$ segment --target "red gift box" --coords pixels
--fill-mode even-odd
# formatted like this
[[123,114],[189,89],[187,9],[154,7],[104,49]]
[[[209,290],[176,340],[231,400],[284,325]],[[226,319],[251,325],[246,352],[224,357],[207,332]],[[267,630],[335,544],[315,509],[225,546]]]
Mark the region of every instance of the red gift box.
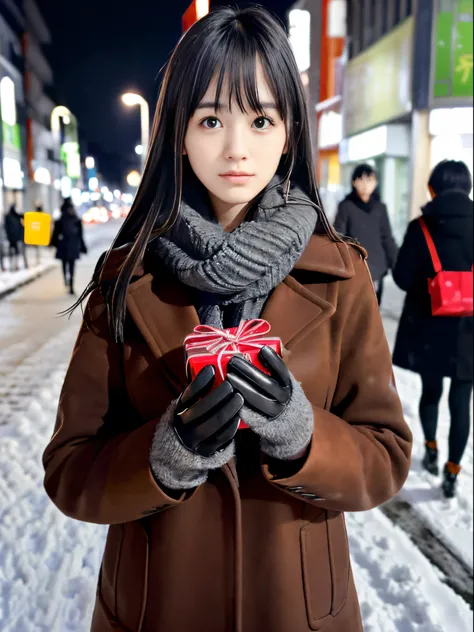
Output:
[[[194,379],[204,366],[213,365],[217,371],[213,388],[219,386],[225,379],[227,371],[227,366],[231,358],[235,355],[242,355],[257,368],[268,374],[270,374],[258,360],[258,354],[263,346],[269,346],[280,355],[282,354],[282,344],[280,339],[275,337],[266,337],[272,326],[266,321],[259,318],[247,321],[242,321],[238,327],[223,330],[207,325],[200,325],[194,328],[194,332],[185,338],[184,344],[186,359],[186,371],[189,379]],[[241,420],[239,424],[239,429],[249,427]]]

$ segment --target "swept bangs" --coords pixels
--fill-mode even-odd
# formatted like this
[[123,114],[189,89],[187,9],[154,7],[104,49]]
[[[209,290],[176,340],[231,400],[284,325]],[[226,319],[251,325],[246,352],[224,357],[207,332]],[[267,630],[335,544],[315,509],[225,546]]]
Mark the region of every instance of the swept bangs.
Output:
[[[262,14],[258,23],[251,14],[242,13],[237,17],[224,21],[217,11],[215,15],[219,22],[219,28],[212,24],[212,14],[210,15],[208,28],[203,29],[194,37],[193,28],[183,37],[183,48],[187,48],[185,41],[188,36],[193,55],[189,56],[187,80],[183,79],[179,92],[180,108],[184,102],[187,106],[186,119],[190,119],[200,104],[212,81],[216,78],[216,88],[213,105],[216,111],[225,106],[231,111],[233,104],[237,104],[241,111],[247,114],[247,107],[263,117],[265,113],[265,105],[258,94],[257,73],[257,65],[259,61],[279,115],[286,125],[288,136],[290,161],[294,163],[294,154],[298,140],[295,136],[296,123],[304,118],[305,114],[300,105],[305,103],[305,97],[299,78],[299,71],[287,41],[282,40],[281,33],[275,32],[275,22]],[[226,92],[227,104],[221,99]],[[213,31],[213,37],[209,37],[208,31]],[[189,82],[189,76],[194,78]]]

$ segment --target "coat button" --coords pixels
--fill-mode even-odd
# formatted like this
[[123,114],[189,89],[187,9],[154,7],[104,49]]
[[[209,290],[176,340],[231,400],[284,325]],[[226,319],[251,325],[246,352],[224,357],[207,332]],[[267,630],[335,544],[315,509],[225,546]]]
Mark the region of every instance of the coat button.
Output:
[[317,495],[310,493],[300,493],[301,496],[309,500],[321,500],[323,499],[317,496]]

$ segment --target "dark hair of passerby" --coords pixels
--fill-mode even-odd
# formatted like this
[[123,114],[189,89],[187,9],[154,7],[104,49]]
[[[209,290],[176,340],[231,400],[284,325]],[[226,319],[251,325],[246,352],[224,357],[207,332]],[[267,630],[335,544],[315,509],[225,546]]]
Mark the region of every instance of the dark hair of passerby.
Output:
[[[407,293],[398,329],[393,358],[395,364],[419,374],[422,381],[422,394],[419,406],[420,419],[425,439],[425,453],[422,464],[430,473],[439,474],[437,437],[438,411],[445,378],[451,378],[449,401],[451,424],[448,459],[443,474],[443,489],[448,498],[455,493],[457,478],[470,432],[471,410],[470,403],[473,379],[473,317],[433,316],[427,281],[435,276],[434,265],[418,218],[409,224],[392,276],[398,286]],[[428,183],[433,199],[422,209],[422,216],[437,251],[443,270],[467,273],[473,266],[473,203],[469,196],[472,186],[471,176],[466,164],[454,161],[443,161],[434,168]]]
[[447,191],[458,190],[469,194],[472,189],[472,176],[466,164],[461,161],[445,160],[436,165],[432,172],[428,184],[430,189],[434,195],[439,195]]
[[[103,632],[115,624],[121,629],[145,632],[248,632],[303,632],[326,628],[332,632],[361,632],[362,620],[351,568],[343,512],[368,510],[387,501],[401,488],[409,472],[411,437],[393,381],[391,356],[362,248],[344,243],[331,228],[319,204],[304,88],[284,26],[261,7],[242,9],[226,7],[209,12],[183,35],[172,54],[164,77],[143,177],[132,210],[106,260],[99,265],[100,283],[90,296],[59,403],[57,428],[44,455],[46,490],[57,506],[71,518],[110,525],[91,630]],[[217,371],[209,356],[202,369],[186,371],[185,339],[209,331],[214,340],[196,341],[216,353]],[[268,372],[249,362],[249,356],[228,358],[240,342],[249,345]],[[220,373],[221,359],[227,355],[226,374]],[[259,330],[277,339],[258,339]]]
[[364,164],[357,165],[353,171],[351,180],[353,182],[363,177],[363,176],[370,177],[377,177],[376,170],[370,165],[366,163],[362,163]]
[[[316,184],[305,93],[285,31],[274,27],[275,23],[268,13],[255,7],[237,14],[231,7],[214,11],[198,22],[183,36],[167,64],[156,111],[144,173],[129,214],[117,236],[113,249],[133,240],[133,247],[116,281],[110,308],[112,330],[118,339],[122,338],[127,288],[137,263],[142,259],[150,239],[165,233],[176,221],[183,195],[201,189],[182,152],[188,123],[217,71],[218,87],[215,98],[219,100],[224,81],[229,81],[237,102],[243,111],[245,100],[259,113],[264,113],[258,98],[255,71],[255,56],[261,60],[280,115],[288,124],[288,152],[283,156],[278,172],[282,180],[289,183],[290,179],[301,187],[319,207],[319,219],[317,231],[328,234],[333,240],[340,240],[330,224],[322,208]],[[107,255],[96,270],[93,280],[79,301],[83,300],[98,283]]]
[[376,171],[372,166],[367,163],[363,163],[356,166],[353,171],[351,180],[352,186],[352,192],[357,195],[359,195],[356,185],[358,181],[362,180],[365,178],[374,181],[374,187],[370,195],[370,200],[373,202],[380,200],[380,195],[378,187],[378,175]]

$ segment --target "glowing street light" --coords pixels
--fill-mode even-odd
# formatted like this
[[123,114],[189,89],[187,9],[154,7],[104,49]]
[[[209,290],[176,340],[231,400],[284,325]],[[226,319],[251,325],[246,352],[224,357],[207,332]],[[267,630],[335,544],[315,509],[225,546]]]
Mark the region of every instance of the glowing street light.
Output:
[[144,166],[145,158],[149,143],[149,107],[147,101],[142,96],[135,93],[126,93],[122,95],[122,102],[129,107],[140,106],[141,122],[141,144],[143,149],[142,158],[142,171]]
[[126,179],[129,186],[133,187],[135,188],[139,186],[141,179],[141,177],[138,171],[134,170],[128,174]]
[[87,169],[94,169],[95,167],[95,160],[93,157],[89,156],[90,157],[86,157],[85,161],[85,165]]
[[144,149],[143,145],[140,144],[135,147],[135,150],[136,154],[140,155],[140,156],[144,154]]

